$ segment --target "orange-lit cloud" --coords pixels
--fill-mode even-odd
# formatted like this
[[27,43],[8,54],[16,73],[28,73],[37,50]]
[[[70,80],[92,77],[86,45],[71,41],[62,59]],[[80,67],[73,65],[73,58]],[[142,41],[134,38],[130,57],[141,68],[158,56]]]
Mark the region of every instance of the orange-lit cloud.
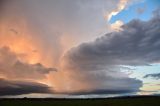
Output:
[[36,50],[36,45],[33,40],[32,41],[30,34],[31,36],[31,31],[30,33],[27,26],[27,22],[24,21],[26,20],[21,19],[23,20],[16,23],[13,22],[8,20],[4,20],[3,22],[0,22],[1,23],[0,26],[0,47],[6,46],[10,48],[12,51],[18,53],[16,54],[20,54],[19,59],[23,60],[21,61],[26,61],[30,63],[35,63],[39,61],[39,57],[38,55],[40,54],[37,54],[33,51]]
[[30,80],[34,80],[38,79],[40,80],[44,78],[45,78],[46,74],[50,73],[52,71],[57,71],[57,69],[55,68],[48,68],[43,65],[40,63],[32,64],[24,62],[23,62],[19,59],[18,58],[18,54],[15,54],[17,53],[11,51],[10,48],[6,47],[2,47],[1,49],[0,47],[0,75],[6,78],[13,79],[17,79]]
[[124,23],[121,21],[119,20],[115,22],[116,23],[111,24],[111,29],[114,31],[121,31],[123,29],[121,27]]

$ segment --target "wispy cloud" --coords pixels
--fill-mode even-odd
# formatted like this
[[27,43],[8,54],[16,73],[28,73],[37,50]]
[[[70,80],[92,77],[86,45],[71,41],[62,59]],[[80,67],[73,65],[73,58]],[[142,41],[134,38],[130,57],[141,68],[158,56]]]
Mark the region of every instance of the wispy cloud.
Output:
[[107,20],[109,21],[110,20],[112,16],[116,15],[125,8],[128,2],[128,0],[120,0],[119,5],[118,3],[117,9],[113,10],[111,13],[106,16]]
[[158,80],[160,79],[160,73],[155,73],[151,74],[148,74],[143,77],[144,78],[152,78]]

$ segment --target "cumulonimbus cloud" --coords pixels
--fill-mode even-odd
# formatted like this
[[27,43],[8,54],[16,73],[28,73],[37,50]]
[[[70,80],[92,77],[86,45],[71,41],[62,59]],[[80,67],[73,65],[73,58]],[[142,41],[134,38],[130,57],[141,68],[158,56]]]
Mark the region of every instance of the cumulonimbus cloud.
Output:
[[137,92],[142,85],[142,81],[139,80],[134,78],[130,78],[126,73],[122,72],[121,73],[121,68],[123,68],[123,66],[138,66],[149,65],[160,61],[160,55],[159,57],[160,51],[160,22],[159,11],[157,11],[155,15],[151,20],[147,21],[136,20],[136,19],[120,27],[124,30],[117,32],[113,32],[105,35],[99,38],[92,42],[82,44],[77,47],[73,48],[65,55],[64,60],[66,61],[64,66],[68,68],[70,70],[74,70],[73,73],[79,73],[77,74],[73,74],[77,77],[73,77],[79,79],[77,78],[83,79],[84,83],[88,83],[96,92],[96,89],[101,89],[110,91],[123,90],[127,91],[128,90],[133,92]]

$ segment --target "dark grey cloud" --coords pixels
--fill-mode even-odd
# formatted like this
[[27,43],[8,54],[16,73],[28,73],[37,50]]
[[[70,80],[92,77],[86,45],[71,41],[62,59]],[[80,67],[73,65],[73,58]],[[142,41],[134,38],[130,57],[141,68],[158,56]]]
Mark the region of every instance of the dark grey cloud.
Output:
[[[89,68],[87,63],[89,63],[92,71],[93,70],[99,65],[105,66],[105,64],[110,65],[149,65],[150,63],[157,62],[160,60],[160,55],[159,57],[160,49],[160,36],[159,38],[160,30],[160,25],[159,27],[160,22],[160,18],[158,17],[154,17],[153,19],[147,22],[145,22],[138,20],[134,20],[122,26],[123,30],[124,31],[118,32],[114,32],[101,37],[97,39],[93,42],[88,43],[84,43],[76,48],[73,48],[72,50],[68,52],[69,63],[74,65],[73,66],[73,67],[78,65],[78,69],[82,67],[79,65],[83,65],[83,67],[87,66],[87,68]],[[94,65],[97,64],[96,66]]]
[[155,73],[151,74],[148,74],[143,77],[144,78],[152,78],[158,80],[160,79],[160,73]]
[[[72,93],[70,93],[75,95],[82,94],[80,95],[87,94],[117,94],[134,93],[138,92],[141,90],[139,89],[142,85],[142,81],[138,80],[134,78],[123,77],[116,75],[106,75],[104,74],[109,74],[109,72],[102,73],[100,70],[96,70],[99,71],[99,75],[94,73],[93,71],[92,74],[87,74],[87,76],[85,72],[82,72],[76,75],[76,76],[79,80],[79,74],[81,74],[86,77],[83,77],[83,83],[87,83],[91,87],[90,89],[86,89],[81,91],[77,91]],[[121,72],[120,74],[122,74]]]
[[22,81],[11,81],[0,78],[0,96],[4,96],[15,95],[27,94],[34,93],[51,93],[53,92],[50,87],[44,84],[34,82]]
[[85,93],[92,94],[97,94],[101,92],[102,95],[102,91],[105,94],[111,94],[128,93],[133,93],[138,92],[141,90],[138,88],[142,87],[142,81],[139,80],[135,78],[128,78],[130,77],[126,74],[122,72],[117,68],[117,70],[116,71],[110,70],[112,69],[108,70],[107,69],[103,71],[101,70],[92,71],[84,70],[78,70],[74,69],[72,73],[74,73],[75,71],[74,78],[72,75],[73,80],[80,82],[79,81],[85,85],[87,85],[90,87],[87,89],[83,89],[85,90],[75,92],[75,94]]
[[69,70],[75,70],[72,72],[78,73],[80,74],[75,74],[75,79],[77,78],[84,79],[81,81],[84,81],[97,89],[108,89],[112,90],[114,87],[117,91],[125,89],[125,91],[131,91],[135,92],[140,90],[139,89],[142,85],[142,81],[138,80],[134,78],[130,78],[126,73],[121,71],[122,68],[123,70],[123,66],[140,66],[149,65],[153,63],[156,63],[160,61],[160,35],[160,11],[157,11],[151,20],[147,21],[136,20],[136,19],[122,26],[121,25],[122,31],[118,32],[113,32],[96,39],[95,41],[81,44],[77,47],[72,48],[64,57],[65,65]]
[[16,79],[18,78],[19,79],[42,79],[46,77],[44,76],[52,71],[57,71],[57,69],[55,68],[48,68],[42,65],[41,63],[31,64],[23,62],[20,61],[18,56],[19,55],[13,52],[7,47],[3,47],[1,48],[0,49],[0,75],[2,75],[4,77]]

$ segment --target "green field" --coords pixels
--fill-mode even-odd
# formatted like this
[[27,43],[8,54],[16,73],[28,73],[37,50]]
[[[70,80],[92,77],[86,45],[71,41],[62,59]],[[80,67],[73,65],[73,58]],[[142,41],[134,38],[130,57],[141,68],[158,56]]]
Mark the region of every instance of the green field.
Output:
[[0,106],[160,106],[160,97],[144,97],[146,98],[140,97],[141,98],[137,97],[139,98],[118,98],[102,99],[5,99],[0,100]]

